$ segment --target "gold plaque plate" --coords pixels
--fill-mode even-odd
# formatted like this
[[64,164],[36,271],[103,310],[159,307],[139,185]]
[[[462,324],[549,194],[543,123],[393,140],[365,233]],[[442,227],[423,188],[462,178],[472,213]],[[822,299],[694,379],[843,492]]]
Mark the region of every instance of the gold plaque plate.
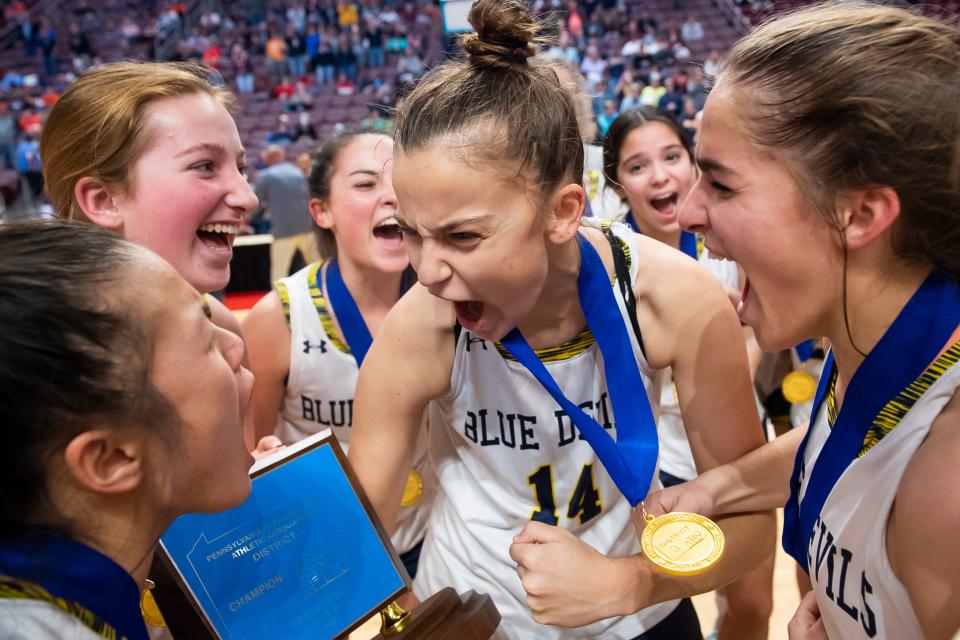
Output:
[[724,549],[724,537],[720,528],[710,519],[698,514],[683,512],[673,512],[655,518],[645,514],[646,525],[641,536],[641,544],[644,555],[659,569],[672,575],[689,576],[701,574],[712,568],[722,556]]
[[812,400],[816,394],[817,382],[811,374],[802,370],[795,370],[785,376],[782,383],[782,392],[785,399],[792,404],[799,404]]
[[409,473],[401,501],[401,506],[408,507],[417,503],[421,498],[423,491],[423,482],[419,473],[414,469]]

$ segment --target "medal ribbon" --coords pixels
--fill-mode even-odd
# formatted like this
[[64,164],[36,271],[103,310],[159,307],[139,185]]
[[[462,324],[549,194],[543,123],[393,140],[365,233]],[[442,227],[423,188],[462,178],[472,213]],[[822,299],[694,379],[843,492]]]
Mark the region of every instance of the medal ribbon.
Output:
[[891,399],[923,373],[955,331],[960,321],[960,287],[947,275],[933,271],[914,294],[878,343],[859,366],[849,384],[837,419],[812,469],[807,471],[809,479],[803,501],[799,502],[800,472],[807,443],[813,428],[813,423],[826,396],[835,362],[832,353],[826,358],[813,405],[811,424],[798,450],[791,479],[791,493],[784,509],[783,548],[807,571],[807,547],[815,523],[829,494],[844,471],[859,454],[865,437],[875,417]]
[[653,478],[658,455],[658,443],[656,425],[638,366],[634,357],[632,345],[605,268],[598,254],[587,239],[578,234],[581,257],[578,285],[579,300],[591,332],[597,341],[603,358],[606,382],[613,407],[618,437],[616,442],[596,420],[567,398],[516,327],[501,340],[502,346],[535,377],[565,411],[590,445],[623,495],[635,506],[646,497]]
[[[131,575],[110,558],[89,547],[69,538],[43,531],[29,530],[16,538],[0,540],[0,575],[10,579],[9,585],[21,585],[22,597],[33,597],[38,593],[33,584],[62,602],[54,603],[63,610],[64,606],[94,632],[114,631],[116,640],[148,640],[146,628],[140,612],[140,592]],[[94,614],[96,620],[91,620],[83,611]]]
[[[687,255],[695,260],[699,259],[696,234],[688,231],[681,231],[680,238],[680,251]],[[635,220],[632,212],[628,212],[626,219],[632,229],[637,233],[643,233],[638,226]]]
[[[326,271],[326,282],[327,294],[346,342],[359,367],[360,367],[372,343],[373,338],[361,315],[355,301],[344,282],[336,258],[330,261]],[[408,271],[404,271],[401,280],[401,295],[410,287]]]

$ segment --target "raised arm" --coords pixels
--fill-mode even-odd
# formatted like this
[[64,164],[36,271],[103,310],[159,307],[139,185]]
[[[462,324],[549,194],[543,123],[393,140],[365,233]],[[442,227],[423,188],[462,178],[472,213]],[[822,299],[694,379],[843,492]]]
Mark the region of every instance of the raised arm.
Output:
[[441,397],[448,392],[455,350],[454,331],[455,316],[449,304],[430,295],[425,289],[416,284],[390,311],[363,363],[354,402],[354,415],[349,456],[351,464],[387,531],[393,532],[408,472],[412,465],[423,411],[430,400]]

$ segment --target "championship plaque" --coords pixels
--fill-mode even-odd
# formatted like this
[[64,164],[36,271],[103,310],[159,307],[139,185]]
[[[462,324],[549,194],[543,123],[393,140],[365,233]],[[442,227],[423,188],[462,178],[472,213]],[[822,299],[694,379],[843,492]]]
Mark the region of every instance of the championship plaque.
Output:
[[[410,587],[410,579],[331,432],[324,431],[257,462],[251,471],[252,491],[242,505],[218,514],[191,514],[178,518],[163,535],[150,575],[156,584],[150,592],[175,639],[259,640],[341,638],[391,603]],[[390,634],[414,631],[422,625],[432,628],[452,628],[475,621],[482,638],[489,638],[500,620],[490,597],[467,594],[465,601],[453,594],[456,601],[442,611],[412,610]]]

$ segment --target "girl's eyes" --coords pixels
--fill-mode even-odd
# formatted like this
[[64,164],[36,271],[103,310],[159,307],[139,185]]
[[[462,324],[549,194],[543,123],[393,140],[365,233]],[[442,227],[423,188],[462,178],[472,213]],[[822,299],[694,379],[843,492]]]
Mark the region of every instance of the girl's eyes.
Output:
[[363,189],[369,189],[375,187],[376,183],[372,181],[364,181],[354,185],[354,188]]
[[456,242],[468,242],[478,240],[480,237],[480,235],[474,232],[465,232],[454,232],[449,234],[449,237]]
[[214,169],[214,163],[211,161],[204,161],[194,164],[192,168],[207,172],[212,172]]

